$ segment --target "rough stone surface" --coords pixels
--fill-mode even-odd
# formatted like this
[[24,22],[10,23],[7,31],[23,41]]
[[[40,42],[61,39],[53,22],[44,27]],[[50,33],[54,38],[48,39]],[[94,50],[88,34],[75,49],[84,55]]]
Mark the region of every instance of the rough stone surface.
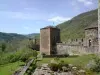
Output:
[[100,52],[100,0],[98,2],[99,7],[98,8],[98,35],[99,47],[99,54]]
[[60,55],[64,54],[77,55],[85,54],[98,53],[98,46],[90,46],[92,47],[78,45],[71,45],[60,43],[58,43],[57,46],[57,54]]
[[36,68],[35,73],[34,71],[33,75],[74,75],[70,72],[54,72],[50,70],[50,67],[49,69],[47,65],[49,64],[43,64],[41,68],[40,69]]
[[40,31],[40,51],[41,53],[45,53],[47,55],[55,54],[56,50],[55,48],[56,44],[56,43],[60,42],[60,30],[58,28],[48,27],[44,27],[46,28],[42,28]]

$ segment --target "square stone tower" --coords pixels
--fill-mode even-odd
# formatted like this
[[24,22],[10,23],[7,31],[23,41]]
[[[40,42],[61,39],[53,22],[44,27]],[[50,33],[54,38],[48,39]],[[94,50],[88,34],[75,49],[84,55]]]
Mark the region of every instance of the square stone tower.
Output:
[[89,26],[91,27],[87,27],[85,30],[85,45],[89,47],[94,46],[98,46],[98,22],[94,22],[94,23]]
[[41,28],[40,31],[40,52],[45,54],[48,55],[56,54],[56,43],[59,43],[60,41],[60,29],[57,28],[52,26],[48,26],[44,28]]

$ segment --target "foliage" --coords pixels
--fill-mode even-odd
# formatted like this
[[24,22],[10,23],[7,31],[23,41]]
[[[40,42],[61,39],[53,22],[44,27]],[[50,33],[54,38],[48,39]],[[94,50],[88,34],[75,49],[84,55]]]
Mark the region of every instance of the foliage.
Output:
[[6,48],[6,44],[4,43],[2,43],[1,46],[1,50],[4,52]]
[[95,57],[94,60],[95,63],[94,64],[91,68],[92,71],[96,72],[100,72],[100,58],[99,57]]
[[[55,61],[48,64],[48,65],[52,71],[59,71],[57,70],[63,71],[61,70],[65,71],[68,71],[68,69],[69,65],[66,63],[63,62],[65,61],[60,61],[59,58],[54,58]],[[66,67],[66,70],[65,69]]]
[[20,60],[24,62],[30,58],[31,57],[36,57],[37,53],[36,51],[29,49],[22,49],[24,50],[19,50],[15,52],[11,53],[5,53],[1,55],[0,60],[0,64],[3,64],[15,62]]
[[46,54],[44,53],[42,53],[42,56],[46,56]]
[[3,65],[0,65],[0,75],[12,75],[15,71],[16,69],[20,67],[20,65],[24,65],[24,62],[17,61],[17,62],[7,64]]
[[[33,39],[29,39],[27,46],[29,48],[33,50],[39,50],[39,45],[36,43],[36,41],[33,42]],[[35,40],[36,40],[36,39]]]
[[25,75],[31,75],[36,68],[37,67],[36,62],[37,62],[35,58],[34,60],[28,69],[26,70]]
[[55,63],[51,63],[48,65],[52,71],[58,71],[59,65]]

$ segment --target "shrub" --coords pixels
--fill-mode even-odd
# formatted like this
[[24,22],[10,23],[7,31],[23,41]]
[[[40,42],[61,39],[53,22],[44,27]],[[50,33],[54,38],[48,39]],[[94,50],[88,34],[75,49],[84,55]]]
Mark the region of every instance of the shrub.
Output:
[[48,64],[48,65],[52,71],[58,71],[59,65],[55,63],[52,63]]
[[96,57],[95,58],[94,60],[95,64],[94,63],[93,67],[89,68],[93,71],[96,72],[100,72],[100,58]]
[[66,67],[66,70],[67,72],[69,68],[69,66],[66,62],[65,64],[64,61],[60,61],[59,58],[55,57],[57,58],[54,58],[53,62],[52,62],[48,65],[52,71],[58,71],[58,70],[62,71],[62,70],[65,71],[65,70],[63,70],[63,67]]
[[46,54],[44,53],[41,54],[44,56],[46,56]]
[[69,66],[66,62],[65,64],[64,61],[60,61],[58,66],[59,70],[63,70],[63,67],[66,67],[68,70]]
[[20,50],[19,50],[15,52],[9,53],[5,53],[1,55],[0,56],[0,65],[1,65],[14,62],[18,61],[22,60],[21,61],[25,62],[25,61],[30,59],[30,57],[36,57],[37,56],[37,52],[35,50],[27,49],[28,48]]

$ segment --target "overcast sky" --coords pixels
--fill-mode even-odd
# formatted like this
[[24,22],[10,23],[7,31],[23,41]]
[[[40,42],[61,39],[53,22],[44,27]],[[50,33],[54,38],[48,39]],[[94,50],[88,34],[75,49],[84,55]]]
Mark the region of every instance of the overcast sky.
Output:
[[0,32],[14,33],[25,34],[34,33],[38,33],[40,32],[40,28],[42,28],[49,25],[53,25],[53,21],[55,26],[56,25],[63,22],[68,20],[77,15],[84,12],[95,9],[98,7],[98,0],[0,0]]

